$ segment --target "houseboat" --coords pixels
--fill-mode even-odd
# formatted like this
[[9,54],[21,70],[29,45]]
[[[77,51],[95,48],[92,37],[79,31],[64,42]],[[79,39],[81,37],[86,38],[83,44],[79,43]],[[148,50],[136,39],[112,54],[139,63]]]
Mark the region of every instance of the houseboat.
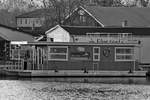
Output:
[[34,47],[33,61],[32,59],[29,69],[31,68],[33,70],[58,70],[56,71],[63,70],[92,70],[99,71],[97,70],[104,71],[126,71],[133,70],[131,71],[138,70],[138,68],[137,63],[134,56],[134,48],[139,45],[138,44],[134,42],[135,43],[119,43],[115,41],[113,42],[115,43],[108,43],[105,41],[107,43],[83,43],[85,42],[79,43],[80,42],[77,43],[57,42],[35,42],[29,43],[27,44]]
[[[29,42],[27,45],[32,47],[33,49],[32,62],[32,67],[28,67],[35,70],[85,70],[83,69],[89,70],[93,70],[98,71],[96,70],[105,71],[129,71],[138,70],[138,65],[137,67],[138,61],[136,57],[135,58],[136,49],[139,48],[140,44],[138,40],[136,40],[133,38],[131,33],[88,33],[85,35],[73,35],[66,39],[66,43],[65,41],[60,42],[62,36],[51,39],[51,37],[48,37],[48,41],[34,42]],[[51,41],[49,40],[60,40],[58,41]],[[52,36],[55,37],[55,34]]]
[[[76,35],[69,37],[71,41],[69,42],[62,42],[46,41],[30,42],[20,45],[20,49],[18,54],[20,55],[18,56],[13,55],[16,53],[12,53],[12,57],[15,56],[17,60],[17,56],[22,61],[23,61],[23,64],[18,72],[18,75],[22,76],[28,73],[27,75],[30,76],[60,76],[58,77],[65,76],[118,76],[145,76],[145,71],[141,74],[137,73],[138,74],[131,74],[129,73],[137,72],[139,69],[138,63],[139,63],[135,55],[136,51],[136,49],[140,47],[141,43],[137,40],[134,40],[131,33],[123,33],[125,34],[119,33],[88,33],[85,35],[79,35],[81,36]],[[21,53],[22,51],[23,50],[27,51],[25,53]],[[54,39],[50,39],[48,40],[52,40]],[[24,56],[21,55],[23,54]]]

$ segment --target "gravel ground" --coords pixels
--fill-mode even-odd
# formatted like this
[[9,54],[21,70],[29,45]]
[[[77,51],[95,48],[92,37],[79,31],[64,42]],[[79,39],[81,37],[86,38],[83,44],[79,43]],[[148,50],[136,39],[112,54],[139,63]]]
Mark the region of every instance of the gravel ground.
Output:
[[0,100],[150,100],[150,86],[148,85],[136,85],[110,84],[90,83],[74,83],[56,82],[42,82],[34,81],[36,82],[30,81],[24,81],[4,80],[0,80]]

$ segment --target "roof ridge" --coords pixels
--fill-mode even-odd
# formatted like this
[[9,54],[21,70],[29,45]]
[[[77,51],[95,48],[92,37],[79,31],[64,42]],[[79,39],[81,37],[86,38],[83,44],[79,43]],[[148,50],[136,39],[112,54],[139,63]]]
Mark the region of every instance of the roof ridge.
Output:
[[132,8],[145,9],[150,9],[150,7],[135,7],[137,6],[133,7],[124,7],[126,6],[119,7],[121,6],[117,7],[111,7],[113,6],[109,7],[106,7],[98,5],[88,5],[84,6],[81,7],[94,7],[107,8]]

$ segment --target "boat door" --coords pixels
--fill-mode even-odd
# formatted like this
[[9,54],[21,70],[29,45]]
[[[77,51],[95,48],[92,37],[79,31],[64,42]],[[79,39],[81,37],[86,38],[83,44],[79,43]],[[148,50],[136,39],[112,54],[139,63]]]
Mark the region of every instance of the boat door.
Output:
[[94,71],[99,70],[99,66],[100,56],[100,47],[93,47],[93,69]]
[[43,48],[38,47],[37,50],[37,68],[38,70],[42,70],[44,66],[43,65],[43,57],[44,53]]

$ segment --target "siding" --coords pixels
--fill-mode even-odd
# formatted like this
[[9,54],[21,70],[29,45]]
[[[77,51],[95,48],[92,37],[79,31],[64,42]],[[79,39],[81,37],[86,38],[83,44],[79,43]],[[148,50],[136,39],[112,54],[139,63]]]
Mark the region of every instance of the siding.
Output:
[[[88,59],[87,60],[83,59],[85,60],[80,60],[76,59],[76,60],[71,59],[71,52],[74,52],[75,48],[75,46],[69,46],[68,49],[69,47],[68,57],[69,55],[68,61],[48,61],[48,65],[46,60],[45,62],[44,60],[44,69],[55,70],[53,69],[64,70],[83,70],[85,68],[89,70],[106,70],[123,71],[129,71],[130,69],[134,69],[134,61],[115,61],[115,53],[114,55],[115,50],[115,46],[101,46],[100,51],[100,61],[93,61],[93,46],[81,46],[86,48],[85,51],[85,52],[89,52],[90,54],[88,55],[90,55]],[[107,49],[105,48],[109,48],[111,52],[110,51],[110,55],[106,57],[103,53],[104,49]],[[96,63],[98,64],[98,67],[96,68],[93,67],[93,64]],[[139,69],[138,68],[138,66],[136,66],[135,70]],[[38,68],[42,68],[41,66]]]

